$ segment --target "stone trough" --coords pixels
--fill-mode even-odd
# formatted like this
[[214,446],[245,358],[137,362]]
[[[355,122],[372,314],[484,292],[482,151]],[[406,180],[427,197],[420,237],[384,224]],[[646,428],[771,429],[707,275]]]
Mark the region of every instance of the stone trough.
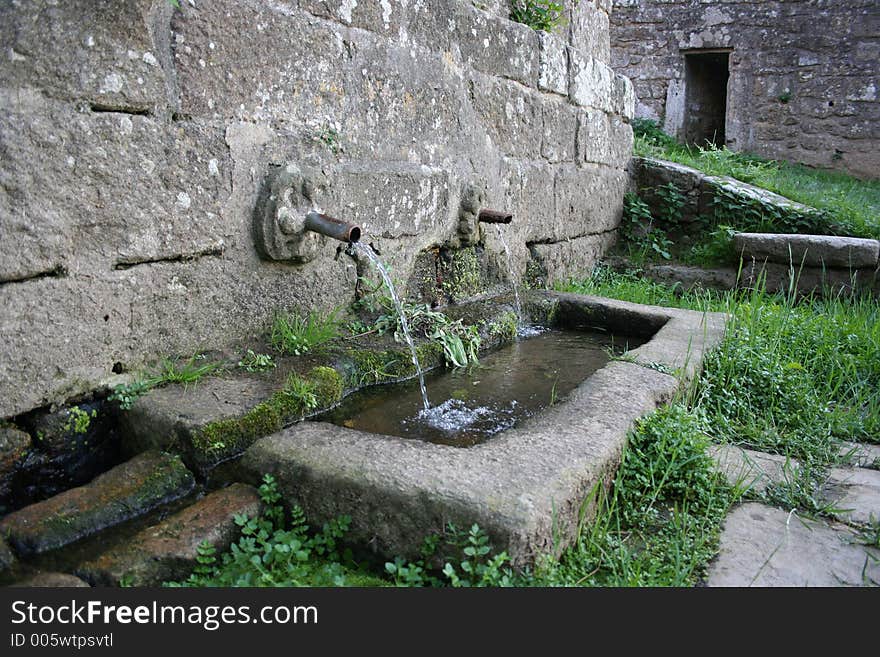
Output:
[[725,327],[725,315],[646,306],[594,297],[536,291],[525,302],[533,320],[567,328],[596,328],[649,339],[644,344],[600,368],[561,402],[478,445],[466,449],[358,431],[323,422],[305,421],[254,442],[235,466],[235,478],[256,484],[267,472],[277,479],[286,501],[301,505],[312,522],[323,522],[342,514],[352,517],[350,539],[369,546],[381,556],[416,556],[425,536],[442,530],[449,521],[464,527],[476,522],[489,533],[497,549],[506,549],[517,566],[528,565],[545,553],[557,554],[574,540],[580,523],[589,521],[594,509],[594,493],[611,481],[634,422],[671,398],[679,387],[696,375],[705,352],[720,341]]

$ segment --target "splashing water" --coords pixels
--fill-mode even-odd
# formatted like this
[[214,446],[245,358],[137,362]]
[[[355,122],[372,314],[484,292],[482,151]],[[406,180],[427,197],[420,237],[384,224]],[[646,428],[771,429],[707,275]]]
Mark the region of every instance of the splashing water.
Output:
[[357,252],[366,256],[379,272],[396,308],[404,337],[409,347],[413,364],[417,371],[423,405],[426,412],[430,407],[423,372],[420,366],[415,346],[409,328],[403,307],[397,294],[396,289],[385,266],[379,259],[371,247],[360,242],[353,242],[352,245]]

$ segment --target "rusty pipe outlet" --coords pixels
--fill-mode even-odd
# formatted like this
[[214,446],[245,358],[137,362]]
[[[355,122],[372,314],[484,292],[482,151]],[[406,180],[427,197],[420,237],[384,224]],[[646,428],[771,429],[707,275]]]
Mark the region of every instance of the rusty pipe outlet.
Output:
[[361,236],[361,227],[313,210],[306,215],[304,226],[305,230],[312,231],[348,243],[358,242]]
[[482,209],[479,211],[478,218],[479,222],[485,223],[506,224],[511,223],[513,217],[512,213],[505,212],[486,209]]

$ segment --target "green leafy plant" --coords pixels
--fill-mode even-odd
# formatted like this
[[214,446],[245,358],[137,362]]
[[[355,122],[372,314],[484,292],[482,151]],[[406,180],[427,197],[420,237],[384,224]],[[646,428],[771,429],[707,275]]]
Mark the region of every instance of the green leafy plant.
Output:
[[274,319],[270,331],[270,341],[274,349],[283,354],[292,355],[303,355],[324,345],[338,337],[340,329],[338,310],[328,313],[312,311],[305,317],[296,314],[286,313],[277,314]]
[[682,216],[682,212],[685,202],[685,198],[673,182],[669,182],[664,185],[659,186],[655,189],[655,193],[658,199],[658,219],[666,231],[679,226]]
[[249,372],[263,372],[275,368],[276,364],[271,355],[265,354],[257,354],[252,349],[248,349],[244,357],[238,363],[238,367],[244,369]]
[[[463,367],[477,362],[481,340],[476,326],[467,326],[460,320],[451,321],[444,313],[432,310],[427,304],[412,304],[405,302],[401,304],[406,317],[408,325],[413,335],[420,335],[439,342],[443,348],[444,356],[447,364],[453,367]],[[400,316],[393,304],[388,304],[392,306],[376,320],[375,327],[380,335],[393,330],[395,341],[403,342],[402,326]]]
[[[535,30],[550,32],[565,24],[564,12],[566,8],[562,2],[553,2],[549,0],[510,0],[510,18],[514,21],[525,24]],[[572,5],[577,6],[577,0]]]
[[327,523],[311,534],[301,507],[293,506],[288,517],[281,505],[281,496],[277,482],[271,475],[265,475],[259,490],[263,506],[262,514],[252,518],[241,514],[234,517],[242,535],[227,552],[218,555],[210,545],[203,543],[198,550],[197,564],[192,574],[182,582],[168,582],[166,586],[307,586],[386,585],[380,578],[370,575],[355,563],[350,552],[342,548],[341,541],[350,524],[350,518],[343,516]]
[[316,393],[316,383],[310,380],[305,379],[296,375],[292,375],[288,378],[286,386],[280,394],[287,397],[302,409],[304,413],[315,409],[318,405],[318,401]]
[[151,389],[152,386],[145,380],[137,380],[131,383],[116,386],[108,397],[108,400],[115,401],[121,410],[130,410],[138,399]]
[[651,254],[656,254],[664,259],[669,260],[671,256],[669,249],[672,244],[665,231],[656,226],[653,215],[647,203],[633,193],[626,193],[624,200],[624,211],[621,226],[621,232],[624,240],[630,247],[630,255],[637,260],[643,260]]
[[[397,586],[503,587],[521,585],[528,582],[527,576],[516,575],[510,566],[510,559],[506,552],[495,552],[487,534],[477,524],[473,524],[468,532],[463,532],[452,523],[448,523],[442,536],[432,535],[426,538],[420,551],[422,557],[413,563],[400,558],[385,564],[386,573],[391,576]],[[438,561],[444,564],[439,574],[429,565]],[[441,549],[445,556],[437,557]]]
[[93,409],[91,413],[77,406],[72,406],[68,411],[68,417],[64,427],[66,431],[71,431],[76,434],[85,434],[88,430],[91,420],[97,417],[97,410]]

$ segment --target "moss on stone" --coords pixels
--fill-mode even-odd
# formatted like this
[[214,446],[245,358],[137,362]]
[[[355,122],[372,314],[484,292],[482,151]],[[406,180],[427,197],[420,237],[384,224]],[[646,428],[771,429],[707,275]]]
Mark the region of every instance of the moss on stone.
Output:
[[217,460],[240,453],[256,440],[264,436],[277,432],[290,422],[303,418],[307,412],[328,407],[341,400],[343,389],[343,378],[334,368],[323,366],[314,367],[304,378],[295,373],[291,374],[283,387],[266,400],[255,406],[242,416],[222,419],[205,425],[192,436],[192,443],[197,461]]
[[443,283],[443,290],[452,300],[461,300],[475,295],[483,291],[483,283],[478,255],[475,246],[453,251],[448,266],[448,274]]
[[488,324],[488,330],[490,337],[497,339],[502,343],[515,341],[517,336],[518,319],[515,312],[509,311],[502,314],[495,320]]
[[344,384],[342,376],[333,368],[325,366],[317,366],[310,371],[307,378],[314,384],[314,393],[316,397],[318,409],[328,407],[338,402],[342,397],[344,390]]

